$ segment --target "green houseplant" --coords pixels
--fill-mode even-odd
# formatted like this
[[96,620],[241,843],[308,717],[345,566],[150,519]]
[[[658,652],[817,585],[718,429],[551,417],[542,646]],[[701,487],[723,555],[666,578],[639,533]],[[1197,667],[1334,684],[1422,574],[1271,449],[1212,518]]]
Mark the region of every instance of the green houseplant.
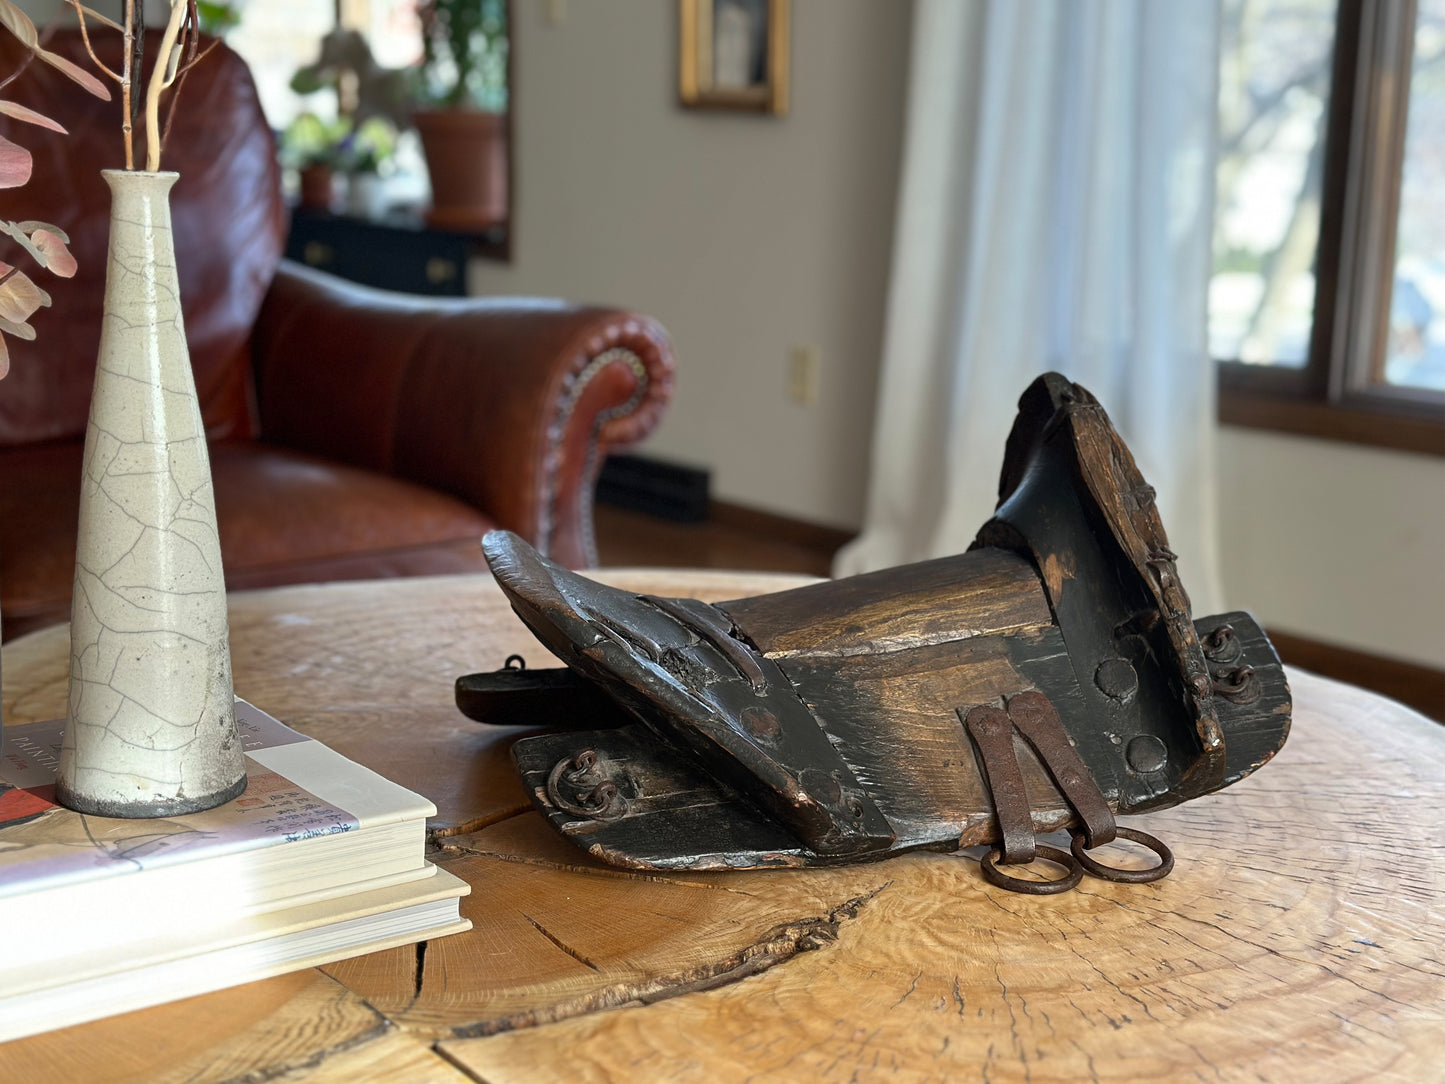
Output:
[[300,202],[303,207],[324,210],[330,209],[333,202],[333,176],[344,168],[342,143],[350,131],[350,123],[342,119],[328,123],[312,112],[301,112],[283,132],[280,141],[281,160],[284,164],[297,170],[300,181]]
[[421,138],[431,180],[433,197],[427,221],[440,229],[483,230],[506,221],[508,212],[508,154],[506,113],[508,102],[508,12],[506,0],[427,0],[421,6],[424,52],[422,62],[415,73],[415,96],[421,106],[412,116]]

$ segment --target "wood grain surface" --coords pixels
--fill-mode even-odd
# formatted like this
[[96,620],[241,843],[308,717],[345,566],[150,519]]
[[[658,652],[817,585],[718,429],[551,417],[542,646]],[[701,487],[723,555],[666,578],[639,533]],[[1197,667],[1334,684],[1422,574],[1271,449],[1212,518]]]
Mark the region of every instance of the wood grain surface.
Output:
[[[436,858],[472,884],[470,932],[0,1046],[0,1079],[35,1081],[483,1081],[494,1084],[540,1081],[1196,1080],[1439,1080],[1445,1035],[1445,729],[1377,696],[1294,672],[1295,730],[1276,762],[1221,794],[1134,821],[1173,845],[1179,862],[1172,877],[1149,886],[1087,882],[1064,897],[1021,897],[989,887],[977,874],[978,853],[922,854],[840,869],[646,877],[603,867],[556,836],[528,806],[506,751],[517,729],[491,733],[454,712],[450,686],[456,675],[494,668],[515,651],[538,667],[548,661],[487,579],[463,577],[285,589],[232,597],[236,690],[286,721],[436,800]],[[65,708],[65,630],[47,630],[4,647],[6,722],[52,717]],[[726,599],[797,584],[797,578],[712,573],[612,573],[604,578],[647,593]]]

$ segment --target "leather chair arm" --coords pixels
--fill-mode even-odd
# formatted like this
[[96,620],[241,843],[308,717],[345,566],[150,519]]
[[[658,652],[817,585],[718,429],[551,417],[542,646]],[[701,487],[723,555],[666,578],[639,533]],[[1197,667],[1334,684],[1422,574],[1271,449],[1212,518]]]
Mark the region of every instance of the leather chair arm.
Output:
[[262,309],[252,341],[263,439],[427,485],[460,496],[555,559],[577,568],[595,563],[591,502],[597,473],[608,450],[638,441],[651,431],[671,396],[674,361],[664,330],[652,320],[622,310],[581,307],[549,299],[434,299],[377,291],[283,261]]

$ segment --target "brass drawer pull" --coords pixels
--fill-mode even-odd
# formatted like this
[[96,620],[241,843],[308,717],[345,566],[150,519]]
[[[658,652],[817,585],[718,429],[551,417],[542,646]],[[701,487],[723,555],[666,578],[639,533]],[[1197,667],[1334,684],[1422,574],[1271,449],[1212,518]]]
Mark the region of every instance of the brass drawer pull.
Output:
[[335,262],[335,251],[333,247],[320,241],[308,241],[305,245],[303,251],[303,259],[306,264],[315,267],[325,266]]
[[459,269],[457,263],[453,260],[440,257],[433,257],[428,259],[425,268],[425,274],[428,282],[434,285],[441,285],[455,280],[458,276]]

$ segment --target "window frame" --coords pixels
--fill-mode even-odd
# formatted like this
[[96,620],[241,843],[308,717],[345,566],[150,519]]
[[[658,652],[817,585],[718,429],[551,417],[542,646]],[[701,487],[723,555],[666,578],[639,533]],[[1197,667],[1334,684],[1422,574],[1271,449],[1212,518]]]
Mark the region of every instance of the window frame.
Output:
[[1255,427],[1445,456],[1445,391],[1387,386],[1379,379],[1386,353],[1417,3],[1413,0],[1339,0],[1325,139],[1313,323],[1305,366],[1296,368],[1218,360],[1219,421],[1224,424]]

